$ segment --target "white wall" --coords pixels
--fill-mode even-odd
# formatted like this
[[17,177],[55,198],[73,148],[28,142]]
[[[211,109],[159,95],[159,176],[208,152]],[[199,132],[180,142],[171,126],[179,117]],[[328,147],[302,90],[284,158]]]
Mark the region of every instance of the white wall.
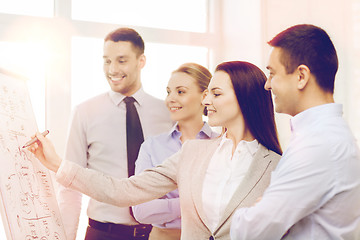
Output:
[[[335,86],[335,101],[344,104],[344,114],[355,134],[359,137],[360,126],[359,123],[360,112],[356,110],[359,106],[358,96],[360,91],[355,87],[360,85],[358,80],[354,78],[356,69],[354,63],[354,45],[352,41],[354,37],[353,18],[356,13],[354,10],[355,2],[359,6],[358,0],[345,0],[341,1],[335,0],[237,0],[224,0],[223,13],[222,37],[223,41],[221,52],[220,59],[225,60],[242,60],[249,61],[257,65],[267,73],[265,69],[269,48],[266,43],[273,38],[276,34],[290,26],[304,23],[313,24],[321,27],[328,32],[334,43],[337,50],[340,64]],[[290,117],[283,114],[276,114],[276,121],[278,126],[280,141],[283,147],[286,147],[290,135],[289,120]]]
[[222,14],[223,18],[222,31],[222,41],[219,55],[222,61],[228,61],[235,60],[248,61],[258,66],[261,65],[263,56],[262,51],[263,40],[262,33],[263,32],[261,14],[261,2],[258,0],[248,1],[250,0],[224,0],[223,5]]

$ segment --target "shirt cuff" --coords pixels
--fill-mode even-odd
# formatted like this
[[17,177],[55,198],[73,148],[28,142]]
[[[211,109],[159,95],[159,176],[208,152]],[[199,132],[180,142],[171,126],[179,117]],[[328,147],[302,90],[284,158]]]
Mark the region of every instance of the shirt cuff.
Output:
[[179,196],[178,198],[169,199],[170,201],[171,208],[170,208],[171,210],[177,218],[181,218],[180,202]]
[[61,163],[59,168],[57,172],[56,173],[56,181],[60,183],[62,185],[66,187],[69,187],[73,181],[75,177],[77,171],[80,166],[76,166],[76,164],[67,160],[63,160]]

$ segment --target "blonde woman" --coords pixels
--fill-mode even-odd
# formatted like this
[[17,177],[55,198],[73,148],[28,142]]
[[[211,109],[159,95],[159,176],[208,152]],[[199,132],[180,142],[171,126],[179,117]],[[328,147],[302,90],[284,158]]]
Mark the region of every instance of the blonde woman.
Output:
[[[204,106],[202,102],[212,75],[205,67],[195,63],[185,63],[172,73],[167,86],[167,96],[165,102],[170,114],[172,120],[176,122],[172,129],[165,133],[149,138],[142,144],[136,164],[135,171],[137,175],[145,170],[156,166],[181,149],[182,144],[187,140],[192,139],[211,139],[219,135],[213,132],[207,123],[203,121]],[[162,198],[150,201],[133,207],[133,212],[136,219],[142,223],[152,224],[153,228],[149,237],[150,240],[176,240],[180,239],[181,230],[180,203],[178,189],[166,194]]]

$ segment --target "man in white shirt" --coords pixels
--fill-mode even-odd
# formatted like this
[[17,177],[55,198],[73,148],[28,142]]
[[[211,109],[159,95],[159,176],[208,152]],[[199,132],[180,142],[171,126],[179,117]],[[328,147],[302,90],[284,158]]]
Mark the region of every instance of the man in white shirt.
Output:
[[[140,75],[146,61],[144,54],[144,43],[142,38],[135,30],[128,28],[119,28],[107,35],[104,42],[104,62],[103,69],[111,90],[86,101],[75,108],[69,131],[66,149],[65,158],[85,167],[97,170],[118,178],[128,178],[126,122],[126,105],[123,98],[131,96],[135,99],[134,104],[139,116],[144,138],[164,132],[171,128],[172,124],[164,102],[149,95],[142,90]],[[120,208],[91,199],[87,211],[89,218],[89,224],[85,240],[113,240],[148,239],[148,233],[151,229],[138,223],[132,216],[128,208]],[[68,240],[75,240],[81,206],[81,193],[61,187],[58,195],[58,199]]]
[[304,24],[291,27],[278,34],[268,43],[273,47],[270,56],[267,68],[271,73],[264,87],[273,93],[276,108],[276,112],[289,114],[294,117],[291,120],[292,137],[289,144],[272,176],[270,185],[259,202],[254,207],[239,209],[234,215],[231,228],[231,239],[235,240],[246,239],[267,239],[271,240],[282,239],[330,240],[343,239],[355,240],[360,238],[360,163],[359,150],[350,130],[342,116],[342,105],[334,103],[333,95],[335,75],[338,68],[338,61],[336,51],[327,33],[319,27]]

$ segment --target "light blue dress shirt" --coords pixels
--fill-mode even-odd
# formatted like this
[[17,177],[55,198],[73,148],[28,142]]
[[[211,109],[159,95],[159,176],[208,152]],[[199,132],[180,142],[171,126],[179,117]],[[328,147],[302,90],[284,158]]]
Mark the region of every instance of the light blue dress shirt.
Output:
[[[136,219],[142,223],[152,224],[157,227],[162,228],[181,229],[180,205],[178,189],[167,194],[161,199],[153,200],[133,207],[133,212]],[[180,138],[182,133],[178,131],[177,123],[175,124],[170,131],[156,136],[150,137],[144,141],[140,149],[138,158],[136,162],[135,174],[139,174],[146,169],[154,167],[160,164],[169,157],[181,149],[182,144]],[[195,138],[200,139],[210,139],[218,136],[218,134],[212,131],[208,124],[205,122],[202,128]]]
[[271,182],[260,201],[254,207],[239,209],[234,215],[231,228],[231,240],[237,240],[244,239],[249,240],[254,239],[258,240],[265,239],[274,240],[279,239],[310,240],[331,240],[344,239],[353,240],[360,239],[360,163],[359,150],[355,140],[348,126],[342,117],[342,108],[340,104],[331,103],[311,108],[300,113],[291,119],[292,137],[289,144],[272,176]]

